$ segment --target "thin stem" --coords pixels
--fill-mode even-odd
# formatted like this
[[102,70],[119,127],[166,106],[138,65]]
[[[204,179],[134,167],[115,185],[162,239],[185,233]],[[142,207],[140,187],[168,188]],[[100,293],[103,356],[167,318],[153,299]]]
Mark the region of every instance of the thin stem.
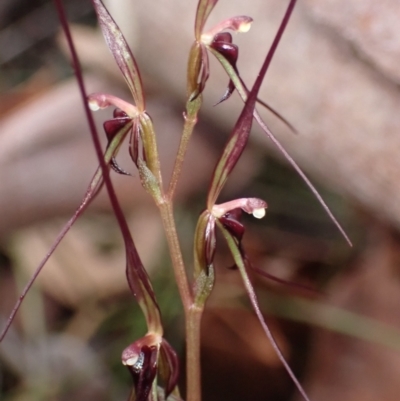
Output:
[[175,220],[174,219],[172,202],[166,200],[165,202],[160,204],[159,208],[170,253],[176,281],[185,312],[186,316],[193,302],[193,298],[190,289],[184,264],[181,250],[176,228]]
[[200,360],[200,331],[203,308],[194,305],[193,298],[190,289],[184,264],[177,234],[173,211],[172,200],[167,200],[159,205],[160,211],[174,269],[175,278],[180,294],[184,308],[186,325],[186,348],[187,370],[187,401],[201,401],[201,377],[200,373],[201,369]]
[[192,306],[187,313],[186,326],[186,362],[187,384],[187,394],[186,401],[201,401],[201,370],[200,347],[201,320],[204,308],[196,306]]
[[186,153],[191,135],[195,126],[197,122],[197,115],[202,103],[201,95],[194,100],[187,102],[186,109],[184,116],[185,121],[181,139],[175,162],[173,171],[167,194],[167,199],[172,200],[173,199],[175,192],[182,168],[183,163]]

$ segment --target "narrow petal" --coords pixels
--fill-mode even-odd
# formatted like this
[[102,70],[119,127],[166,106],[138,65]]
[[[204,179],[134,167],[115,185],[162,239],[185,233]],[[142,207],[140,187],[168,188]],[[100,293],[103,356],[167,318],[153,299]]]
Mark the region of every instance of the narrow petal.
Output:
[[[103,184],[103,177],[101,168],[99,167],[93,177],[89,185],[85,195],[81,203],[73,215],[64,226],[54,241],[46,255],[39,264],[26,285],[14,306],[6,323],[4,329],[3,327],[0,333],[0,342],[3,340],[9,329],[25,297],[43,268],[62,240],[77,220],[80,217],[96,196],[100,190]],[[108,146],[104,158],[105,164],[109,165],[110,161],[124,139],[129,130],[124,127],[114,137]]]
[[139,117],[140,134],[143,147],[143,159],[145,162],[147,167],[151,172],[155,178],[160,189],[162,185],[162,180],[160,162],[156,137],[153,124],[150,116],[146,112],[142,112]]
[[300,133],[298,131],[292,123],[276,110],[268,104],[261,99],[257,98],[257,103],[258,103],[269,111],[282,122],[295,134],[296,134]]
[[143,157],[143,155],[140,155],[140,144],[139,146],[140,140],[140,128],[139,124],[135,121],[132,129],[132,133],[130,137],[129,146],[129,152],[133,162],[135,163],[136,167],[138,167],[138,161],[139,157]]
[[142,263],[131,236],[126,233],[123,233],[126,250],[126,275],[128,283],[132,293],[139,304],[145,316],[148,330],[157,333],[162,334],[162,326],[160,312],[149,277]]
[[194,260],[195,264],[194,269],[195,280],[202,270],[207,274],[208,274],[210,266],[212,265],[216,247],[215,228],[215,217],[206,209],[199,217],[195,232],[194,245]]
[[203,306],[208,298],[213,288],[214,282],[214,272],[213,263],[216,247],[215,224],[215,217],[207,210],[200,215],[195,231],[194,246],[194,271],[193,292],[196,306]]
[[[128,133],[132,128],[133,124],[133,120],[129,117],[123,116],[106,121],[103,125],[105,131],[107,136],[108,141],[108,145],[112,142],[113,138],[122,130],[124,130]],[[115,156],[119,149],[115,149],[114,155],[110,161],[110,165],[114,171],[120,174],[125,175],[131,175],[120,167],[117,162]],[[119,113],[117,111],[117,116]],[[127,113],[121,112],[125,114]]]
[[290,281],[277,277],[258,267],[251,264],[249,260],[246,260],[246,264],[255,272],[259,275],[267,279],[275,282],[298,290],[305,291],[311,295],[323,295],[323,292],[316,290],[316,289],[309,286]]
[[111,168],[117,173],[123,175],[130,176],[132,175],[121,167],[120,166],[117,161],[115,157],[111,160],[110,164]]
[[199,88],[199,76],[200,76],[203,63],[202,59],[203,55],[202,49],[203,45],[199,42],[195,41],[192,46],[189,53],[187,69],[187,96],[189,99],[193,99],[197,97],[199,93],[198,86]]
[[[336,218],[315,187],[296,162],[274,135],[263,120],[257,111],[258,110],[254,110],[254,117],[267,136],[274,144],[283,155],[285,159],[289,162],[305,183],[321,205],[332,221],[336,226],[349,245],[352,246],[352,243],[345,231]],[[221,63],[228,75],[234,83],[237,90],[243,101],[246,101],[248,97],[248,92],[238,75],[227,60],[220,54],[212,49],[209,49]]]
[[202,30],[203,32],[204,26],[211,12],[215,6],[218,1],[219,0],[199,0],[198,6],[197,7],[195,25],[195,36],[196,40],[200,41]]
[[[333,214],[330,209],[314,186],[295,161],[286,150],[269,129],[255,109],[254,111],[254,116],[261,127],[269,138],[288,161],[303,180],[309,188],[330,218],[336,226],[349,245],[352,246],[352,242],[341,225]],[[217,58],[221,63],[234,84],[243,101],[247,102],[248,94],[240,78],[234,69],[226,59],[221,54],[211,48],[210,50]],[[295,0],[290,2],[285,18],[289,12],[290,13],[294,6]],[[211,198],[209,193],[210,206],[213,198]],[[287,19],[284,19],[283,23],[287,23]],[[269,63],[272,57],[272,55],[269,59]],[[213,191],[217,191],[216,187]]]
[[109,49],[113,56],[125,79],[134,99],[136,105],[140,111],[145,111],[145,103],[141,79],[136,61],[121,31],[100,0],[92,0],[95,9],[98,17],[99,24],[104,36]]
[[207,207],[210,211],[215,203],[230,174],[240,157],[248,141],[253,119],[253,113],[256,100],[249,97],[226,145],[213,173],[212,180],[208,193],[207,202]]
[[215,203],[221,191],[224,186],[229,175],[235,166],[241,155],[247,143],[252,125],[254,111],[258,93],[279,42],[287,25],[288,21],[295,4],[296,0],[291,0],[271,47],[265,59],[254,84],[248,96],[241,114],[234,128],[226,146],[220,158],[214,171],[213,178],[208,195],[207,206],[210,210]]
[[265,321],[260,309],[257,297],[253,286],[248,275],[246,267],[246,261],[243,255],[243,250],[240,249],[238,242],[232,234],[217,220],[217,224],[225,239],[235,263],[240,273],[251,303],[261,325],[265,333],[277,355],[283,365],[302,396],[306,401],[310,401],[310,400],[302,386],[294,374],[284,357],[274,337]]
[[[232,42],[226,41],[214,40],[210,47],[219,53],[229,62],[232,67],[236,72],[238,74],[237,66],[236,65],[238,58],[239,54],[239,50],[237,45],[230,43]],[[232,80],[229,80],[227,89],[222,97],[216,105],[221,103],[229,98],[232,94],[234,92],[235,86]]]
[[175,351],[167,341],[163,339],[160,347],[159,368],[159,374],[164,383],[165,389],[165,400],[173,392],[177,385],[178,380],[179,376],[179,359]]
[[202,59],[201,72],[199,81],[198,86],[198,94],[202,93],[205,87],[205,85],[208,79],[210,74],[209,59],[208,54],[205,47],[201,45]]
[[203,92],[206,83],[209,77],[209,59],[207,51],[204,45],[200,43],[195,42],[192,47],[189,55],[187,79],[187,94],[189,101],[193,101]]

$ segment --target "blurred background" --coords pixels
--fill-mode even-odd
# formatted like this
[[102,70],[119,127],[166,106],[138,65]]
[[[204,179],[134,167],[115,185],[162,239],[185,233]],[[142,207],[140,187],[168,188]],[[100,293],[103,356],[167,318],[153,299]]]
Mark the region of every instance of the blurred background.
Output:
[[[397,401],[399,392],[400,344],[400,189],[400,136],[400,3],[395,0],[299,0],[261,91],[261,97],[288,119],[300,131],[297,136],[267,112],[262,112],[274,133],[307,173],[354,243],[349,247],[300,178],[256,126],[249,145],[223,193],[220,201],[252,195],[266,200],[269,207],[262,222],[246,218],[244,245],[254,267],[299,285],[279,285],[254,272],[252,276],[266,318],[284,354],[313,400],[372,401]],[[81,199],[97,165],[82,106],[53,3],[46,0],[1,0],[0,7],[0,328],[26,282]],[[126,400],[131,381],[120,361],[121,350],[146,332],[144,322],[125,281],[123,246],[106,194],[102,192],[56,251],[32,289],[0,349],[0,400]],[[255,319],[223,241],[218,241],[217,282],[203,319],[202,344],[204,400],[300,400],[298,395]],[[170,174],[183,120],[187,52],[193,40],[193,23],[197,1],[173,0],[110,0],[106,3],[128,39],[140,67],[146,91],[147,109],[156,127],[165,177]],[[199,213],[204,209],[206,192],[213,168],[242,104],[235,93],[230,100],[214,108],[229,82],[220,66],[214,62],[204,97],[204,108],[197,126],[177,194],[176,214],[186,265],[191,267],[193,233]],[[143,262],[150,272],[161,308],[168,340],[183,357],[184,353],[182,309],[171,273],[169,257],[158,217],[150,199],[142,191],[127,149],[121,149],[117,162],[133,176],[112,176]],[[131,100],[128,91],[97,29],[94,13],[89,0],[70,0],[65,3],[89,92],[107,92]],[[233,15],[249,14],[255,20],[249,34],[233,36],[240,49],[238,66],[245,81],[251,86],[283,15],[287,3],[280,0],[220,1],[210,18],[209,26]],[[111,116],[112,110],[96,113],[100,136],[102,122]]]

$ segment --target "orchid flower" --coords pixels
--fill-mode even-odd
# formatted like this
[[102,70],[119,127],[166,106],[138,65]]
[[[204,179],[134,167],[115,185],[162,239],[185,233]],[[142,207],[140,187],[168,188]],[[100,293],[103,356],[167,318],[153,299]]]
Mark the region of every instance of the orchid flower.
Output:
[[[211,49],[221,53],[230,63],[235,70],[238,57],[238,46],[232,43],[232,35],[224,31],[229,30],[236,32],[246,32],[251,28],[252,18],[247,16],[237,16],[223,20],[212,28],[206,31],[204,29],[208,17],[215,6],[218,0],[200,0],[197,9],[195,25],[195,40],[190,51],[188,67],[188,95],[190,100],[194,100],[203,92],[206,82],[209,77],[209,62],[208,51]],[[222,101],[227,99],[234,89],[234,84],[230,81],[227,91],[221,100]]]
[[[89,107],[94,111],[112,106],[116,107],[113,118],[103,123],[109,144],[120,128],[126,125],[132,126],[129,132],[130,140],[129,151],[132,159],[138,169],[142,183],[146,190],[151,193],[157,202],[161,202],[161,189],[162,181],[157,146],[153,125],[150,117],[146,111],[143,87],[139,70],[135,59],[121,31],[100,0],[92,0],[104,38],[131,92],[134,104],[129,103],[113,95],[102,93],[96,93],[88,96]],[[116,172],[123,174],[129,174],[119,167],[114,156],[111,165]]]

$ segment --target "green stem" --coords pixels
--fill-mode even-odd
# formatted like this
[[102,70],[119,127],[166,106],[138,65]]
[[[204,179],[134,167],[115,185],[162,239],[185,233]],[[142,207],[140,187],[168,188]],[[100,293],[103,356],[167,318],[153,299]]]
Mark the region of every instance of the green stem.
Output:
[[187,384],[187,394],[186,401],[201,401],[201,360],[200,356],[201,326],[201,320],[203,311],[203,307],[193,306],[188,311],[186,318],[186,362]]
[[186,315],[193,302],[193,298],[190,289],[184,264],[174,218],[172,202],[167,200],[159,205],[158,204],[167,241],[174,271],[175,278]]
[[197,122],[197,115],[202,103],[201,95],[197,99],[187,102],[186,106],[185,121],[181,139],[176,158],[168,190],[164,198],[164,202],[158,204],[168,244],[173,266],[176,281],[185,312],[186,332],[187,383],[187,401],[201,401],[200,363],[200,327],[203,308],[194,305],[194,300],[190,289],[181,251],[174,218],[173,213],[173,200],[190,139],[194,128]]
[[185,120],[184,126],[179,147],[175,161],[174,167],[172,175],[167,194],[168,199],[171,200],[173,199],[182,168],[183,163],[186,153],[190,138],[194,128],[197,122],[197,115],[202,103],[201,95],[192,101],[188,101],[186,105],[186,112],[184,116]]
[[193,296],[190,290],[177,234],[173,212],[172,201],[168,200],[159,205],[161,216],[172,260],[176,282],[179,290],[185,312],[186,330],[186,348],[187,370],[187,401],[201,401],[201,377],[200,373],[201,369],[200,362],[200,337],[201,319],[204,307],[200,307],[194,304]]

